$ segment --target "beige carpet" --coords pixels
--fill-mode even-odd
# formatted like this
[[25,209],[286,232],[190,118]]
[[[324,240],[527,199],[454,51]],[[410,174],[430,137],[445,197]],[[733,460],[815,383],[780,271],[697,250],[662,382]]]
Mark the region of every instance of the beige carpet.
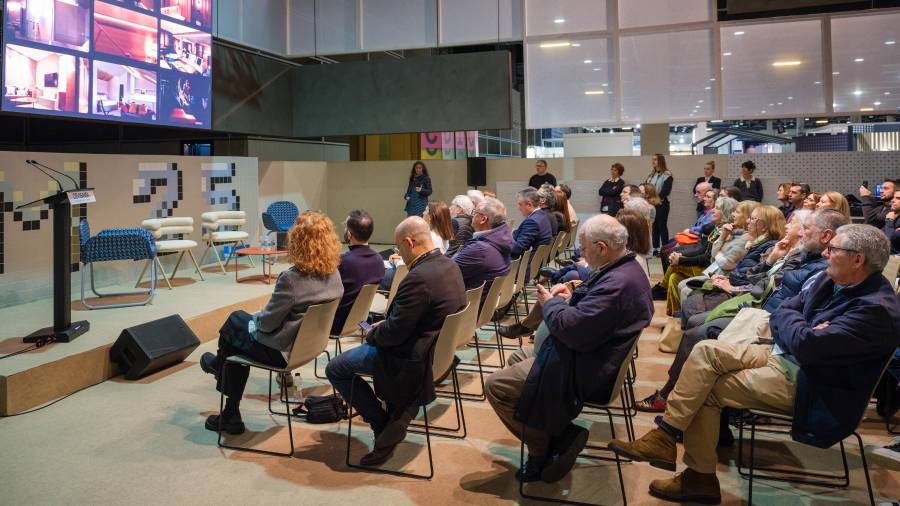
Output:
[[[513,475],[519,460],[519,443],[505,430],[486,403],[465,402],[468,437],[462,441],[432,438],[435,472],[433,481],[421,481],[353,470],[345,466],[346,423],[317,426],[301,422],[294,425],[295,448],[294,459],[219,450],[215,434],[202,428],[205,417],[218,409],[219,398],[210,376],[203,374],[195,363],[202,352],[214,350],[214,341],[201,346],[185,364],[133,383],[116,378],[88,389],[43,410],[28,415],[0,420],[0,504],[253,504],[270,503],[392,505],[492,504],[522,502]],[[852,485],[846,491],[759,482],[753,489],[756,504],[843,504],[868,502],[856,444],[847,440]],[[602,504],[622,504],[614,462],[580,461],[569,477],[555,485],[529,485],[528,491]],[[241,409],[250,432],[231,441],[283,451],[289,443],[285,419],[266,414],[267,374],[254,370]],[[761,463],[798,464],[812,470],[837,471],[841,464],[838,450],[820,450],[763,439],[758,455]],[[649,329],[641,339],[636,397],[641,398],[663,383],[671,356],[656,351],[657,329]],[[646,491],[649,481],[671,475],[642,463],[622,465],[629,504],[658,504]],[[900,465],[870,455],[869,464],[877,502],[900,499]],[[737,475],[735,449],[720,450],[719,476],[726,505],[746,502],[748,483]],[[410,435],[388,466],[424,472],[428,466],[422,437]],[[867,443],[880,445],[890,440],[874,413],[864,424],[863,433]],[[351,450],[357,460],[371,444],[371,432],[355,422]],[[301,370],[304,394],[327,392],[327,383],[314,378],[311,364]],[[600,417],[583,420],[598,442],[610,438],[607,426]],[[453,424],[455,419],[444,403],[430,409],[439,424]],[[652,416],[640,414],[635,421],[639,436],[652,426]],[[465,390],[477,388],[468,376]],[[624,424],[616,425],[617,435],[624,435]]]

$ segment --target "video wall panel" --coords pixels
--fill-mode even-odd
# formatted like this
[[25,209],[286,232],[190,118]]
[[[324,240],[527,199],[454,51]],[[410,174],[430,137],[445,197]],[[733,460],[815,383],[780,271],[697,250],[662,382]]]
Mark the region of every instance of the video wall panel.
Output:
[[2,92],[2,111],[76,117],[207,129],[211,128],[212,39],[211,35],[213,0],[4,0]]

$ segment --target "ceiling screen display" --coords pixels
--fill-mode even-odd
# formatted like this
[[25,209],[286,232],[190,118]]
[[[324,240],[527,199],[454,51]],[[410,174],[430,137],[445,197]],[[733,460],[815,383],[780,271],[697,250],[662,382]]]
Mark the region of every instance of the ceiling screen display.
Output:
[[211,124],[212,35],[212,0],[4,0],[2,78],[2,111],[209,129]]

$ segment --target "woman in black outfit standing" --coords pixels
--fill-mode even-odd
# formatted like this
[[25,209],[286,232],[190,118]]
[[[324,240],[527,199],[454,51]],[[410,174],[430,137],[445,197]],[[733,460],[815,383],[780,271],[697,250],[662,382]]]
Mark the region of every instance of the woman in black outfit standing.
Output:
[[431,180],[426,167],[422,161],[416,161],[412,167],[405,195],[406,203],[405,210],[408,216],[422,216],[428,204],[428,197],[432,192],[432,187]]
[[671,173],[667,170],[666,161],[664,155],[660,154],[654,154],[651,160],[652,170],[644,182],[653,185],[656,189],[657,194],[660,200],[659,204],[655,206],[656,210],[656,217],[653,223],[652,232],[652,241],[654,250],[654,254],[658,254],[659,247],[669,242],[669,235],[667,225],[668,216],[670,208],[668,197],[671,192],[673,180]]
[[737,187],[741,192],[741,196],[743,200],[751,200],[761,202],[763,197],[763,190],[761,182],[752,176],[756,168],[754,162],[747,160],[741,166],[741,176],[735,180],[733,186]]
[[622,164],[618,163],[613,163],[610,169],[610,178],[605,181],[599,190],[599,194],[601,197],[601,212],[608,215],[615,217],[618,211],[622,207],[622,203],[620,199],[621,193],[624,187],[624,180],[620,178],[624,172],[624,168]]

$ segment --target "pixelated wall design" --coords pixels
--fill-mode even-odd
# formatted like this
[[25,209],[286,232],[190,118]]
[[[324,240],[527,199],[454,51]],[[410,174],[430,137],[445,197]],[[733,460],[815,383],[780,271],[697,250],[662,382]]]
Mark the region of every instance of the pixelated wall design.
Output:
[[234,187],[233,178],[236,177],[236,163],[228,163],[218,162],[216,163],[203,163],[201,167],[201,193],[206,202],[211,206],[226,206],[224,210],[237,211],[241,209],[240,204],[240,197]]
[[[37,231],[41,229],[41,224],[50,220],[50,210],[38,206],[16,210],[17,206],[33,200],[45,198],[59,189],[52,179],[47,182],[48,190],[39,192],[35,198],[25,198],[25,192],[21,190],[15,190],[11,183],[6,181],[5,171],[0,170],[0,274],[5,273],[5,250],[7,214],[11,215],[13,224],[20,223],[20,227],[23,232]],[[72,207],[73,237],[72,271],[78,271],[79,246],[77,225],[79,220],[87,217],[87,206],[83,204]],[[76,176],[80,187],[84,188],[87,184],[87,164],[83,162],[65,162],[63,172]],[[63,182],[68,182],[67,178],[62,178]]]
[[153,195],[161,195],[151,212],[150,218],[171,217],[184,197],[183,188],[183,173],[178,168],[177,163],[139,163],[139,178],[133,179],[132,190],[132,200],[134,204],[143,204],[151,202]]

